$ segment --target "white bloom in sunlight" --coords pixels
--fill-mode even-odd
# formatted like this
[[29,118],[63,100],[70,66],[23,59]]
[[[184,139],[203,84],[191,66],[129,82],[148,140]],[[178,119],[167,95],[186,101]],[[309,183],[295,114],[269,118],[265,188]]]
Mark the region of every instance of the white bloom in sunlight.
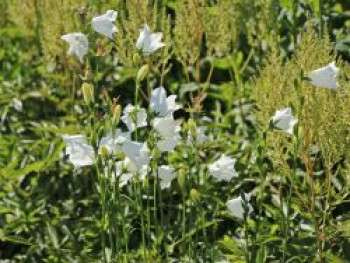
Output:
[[129,171],[128,166],[128,162],[130,162],[130,160],[127,160],[127,158],[122,161],[117,162],[116,165],[115,170],[116,168],[116,176],[120,177],[119,178],[119,187],[121,188],[125,186],[131,180],[133,176],[131,171]]
[[113,39],[113,34],[118,31],[114,23],[117,17],[117,12],[113,10],[108,10],[105,14],[98,16],[94,17],[91,22],[92,27],[94,31],[103,35],[111,39]]
[[160,137],[160,139],[157,143],[157,147],[162,151],[172,151],[180,141],[181,139],[180,135],[179,133],[181,129],[180,124],[181,122],[173,119],[171,115],[167,117],[156,117],[153,122],[153,126],[155,130],[159,133]]
[[141,169],[144,165],[148,165],[150,161],[151,157],[150,156],[151,153],[146,143],[142,143],[133,141],[129,141],[125,142],[122,148],[123,151],[126,157],[130,159],[137,169],[137,170]]
[[119,187],[121,188],[128,184],[128,183],[132,178],[133,177],[132,173],[124,173],[120,175],[119,180]]
[[[128,184],[129,182],[133,177],[134,173],[138,172],[137,173],[141,180],[143,180],[146,178],[148,170],[148,165],[143,165],[140,169],[136,167],[132,160],[130,158],[126,157],[123,161],[118,161],[115,168],[116,172],[116,176],[119,177],[119,187],[121,188]],[[112,183],[116,180],[112,178]]]
[[73,164],[75,168],[77,168],[85,166],[93,165],[94,161],[94,151],[92,146],[88,144],[85,135],[62,135],[62,138],[66,144],[67,145],[66,150],[66,154],[69,155],[69,161]]
[[209,166],[209,170],[210,174],[219,180],[224,181],[229,181],[233,178],[238,177],[238,175],[235,169],[235,167],[236,159],[229,157],[225,155],[222,155],[219,159]]
[[333,61],[326,66],[315,70],[309,73],[308,77],[310,80],[311,84],[317,87],[319,87],[331,89],[335,89],[339,88],[339,86],[336,79],[339,72],[339,68],[337,68],[334,61]]
[[129,103],[124,109],[122,118],[121,119],[126,125],[129,131],[133,131],[137,128],[147,126],[147,115],[146,110],[142,108],[136,107],[130,104]]
[[128,140],[130,140],[130,132],[122,132],[121,129],[117,129],[114,134],[114,136],[111,132],[101,139],[100,145],[100,149],[103,147],[105,147],[109,153],[117,153],[121,151],[122,147],[123,144]]
[[294,125],[298,122],[297,118],[293,117],[292,113],[291,108],[284,108],[286,109],[278,110],[277,110],[275,114],[272,118],[272,122],[274,126],[275,127],[290,134],[293,134]]
[[154,118],[153,125],[154,129],[158,132],[159,132],[161,136],[166,137],[173,135],[174,133],[178,133],[181,129],[181,121],[175,120],[171,117],[170,116],[168,117],[158,117]]
[[174,168],[167,165],[163,165],[158,167],[158,177],[160,180],[160,185],[161,189],[169,188],[171,185],[172,180],[176,177],[175,170]]
[[176,95],[172,95],[168,97],[164,88],[165,87],[161,87],[154,89],[151,94],[150,103],[150,108],[160,117],[164,117],[168,115],[173,113],[175,110],[179,108],[175,101],[177,96]]
[[157,143],[157,146],[160,151],[166,152],[170,152],[177,146],[181,139],[181,136],[177,133],[175,133],[171,136],[165,137],[160,139]]
[[161,48],[165,46],[165,44],[161,41],[163,34],[159,32],[157,33],[152,33],[149,28],[147,24],[146,23],[141,31],[140,29],[140,34],[136,44],[136,48],[142,51],[143,53],[148,54],[152,53]]
[[[243,201],[241,197],[240,195],[240,197],[233,199],[229,200],[226,205],[227,205],[227,207],[233,216],[238,217],[236,218],[242,219],[244,218],[244,214]],[[249,202],[250,198],[250,196],[249,194],[245,194],[245,198],[247,202]],[[252,206],[248,203],[248,212],[250,212],[253,210]]]
[[72,55],[74,54],[79,60],[82,64],[84,61],[84,57],[88,52],[89,44],[87,36],[79,32],[75,33],[72,33],[61,36],[62,41],[63,40],[69,44],[68,55]]

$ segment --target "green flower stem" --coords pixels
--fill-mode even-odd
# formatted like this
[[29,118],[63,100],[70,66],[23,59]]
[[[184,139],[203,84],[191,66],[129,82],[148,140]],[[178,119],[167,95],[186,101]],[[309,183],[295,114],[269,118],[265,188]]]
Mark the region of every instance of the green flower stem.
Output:
[[320,37],[323,37],[324,35],[324,29],[323,18],[324,8],[324,4],[323,0],[319,0],[319,15],[320,31]]
[[[119,259],[120,251],[120,246],[121,248],[120,242],[121,238],[118,236],[119,230],[120,208],[121,206],[119,200],[119,177],[117,177],[116,173],[111,171],[109,171],[110,173],[109,174],[113,176],[114,174],[113,194],[113,199],[112,197],[113,203],[113,212],[111,216],[114,227],[114,231],[115,235],[114,237],[115,241],[116,254],[117,254]],[[115,168],[113,164],[112,168]],[[108,177],[111,178],[113,177]]]
[[251,262],[250,258],[249,249],[249,240],[248,225],[247,218],[247,214],[245,211],[244,216],[244,229],[246,245],[245,254],[245,259],[247,263]]
[[141,222],[141,233],[142,243],[143,255],[145,262],[148,262],[147,257],[145,234],[145,225],[143,211],[143,210],[142,189],[140,181],[138,175],[139,177],[138,173],[135,177],[134,187],[134,191],[136,199],[137,201],[138,199],[138,207],[137,207]]
[[101,223],[102,227],[100,228],[100,232],[102,244],[103,256],[104,263],[107,263],[106,246],[106,241],[105,232],[104,234],[105,229],[106,221],[105,223],[106,215],[106,207],[105,190],[105,186],[103,178],[103,176],[100,171],[99,162],[99,156],[97,156],[95,162],[96,171],[100,189],[100,193],[101,213]]
[[186,191],[187,177],[186,175],[184,181],[185,179],[184,185],[182,188],[182,240],[184,240],[183,244],[182,245],[182,254],[183,256],[186,250],[186,244],[185,240],[186,236]]

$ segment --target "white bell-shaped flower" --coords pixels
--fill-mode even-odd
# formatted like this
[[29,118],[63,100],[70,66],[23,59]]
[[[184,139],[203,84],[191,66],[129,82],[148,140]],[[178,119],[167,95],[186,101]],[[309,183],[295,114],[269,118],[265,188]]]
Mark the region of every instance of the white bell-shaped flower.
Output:
[[136,128],[143,127],[147,126],[147,115],[146,110],[142,108],[136,107],[130,104],[128,104],[124,109],[122,118],[121,119],[126,125],[129,131],[133,132]]
[[224,181],[229,181],[233,178],[238,177],[238,173],[236,172],[235,167],[236,159],[229,157],[225,155],[222,155],[219,159],[210,165],[209,166],[209,171],[211,175],[219,180]]
[[75,33],[72,33],[61,36],[61,39],[68,43],[69,44],[68,55],[72,55],[74,54],[79,60],[82,64],[84,61],[84,56],[88,53],[89,45],[88,39],[87,36],[79,32]]
[[177,109],[179,108],[175,101],[177,96],[176,95],[172,95],[168,97],[164,88],[165,87],[160,87],[155,89],[154,89],[151,94],[150,103],[150,108],[160,117],[164,117],[171,114]]
[[337,76],[339,72],[339,68],[337,68],[334,61],[333,61],[326,66],[315,70],[309,73],[308,77],[310,80],[311,84],[317,87],[332,89],[335,89],[339,88],[339,84],[337,82]]
[[113,39],[113,34],[117,32],[117,29],[114,23],[116,20],[117,16],[117,12],[113,10],[108,10],[105,14],[98,16],[94,17],[91,22],[92,27],[94,31],[107,37],[111,39]]
[[292,113],[291,108],[285,108],[281,110],[277,110],[275,114],[272,118],[272,123],[274,127],[287,133],[292,134],[293,134],[294,126],[298,121],[297,118],[293,117]]
[[175,120],[171,117],[170,116],[168,117],[156,117],[153,121],[153,126],[156,131],[160,133],[160,135],[164,136],[165,137],[170,136],[175,133],[179,132],[181,129],[181,125],[180,127],[181,121]]
[[175,133],[170,136],[166,137],[162,137],[157,143],[157,146],[160,151],[165,152],[170,152],[174,150],[174,149],[179,143],[181,139],[181,135],[180,137],[179,133]]
[[85,135],[62,135],[62,138],[66,144],[66,153],[69,157],[69,161],[73,164],[75,168],[81,168],[79,167],[89,166],[94,164],[94,150],[92,146],[88,144]]
[[154,129],[158,132],[160,136],[160,140],[158,141],[157,146],[161,151],[172,151],[180,141],[181,139],[179,132],[180,132],[181,128],[180,126],[181,122],[177,120],[174,120],[172,116],[169,116],[165,117],[156,117],[153,121],[153,125]]
[[176,177],[175,170],[174,168],[168,165],[163,165],[158,167],[158,177],[160,180],[160,185],[161,189],[169,188],[171,185],[172,180]]
[[[233,216],[239,218],[239,219],[243,219],[244,217],[244,212],[243,201],[240,195],[238,198],[235,198],[228,201],[227,204],[226,203],[228,209]],[[252,206],[248,203],[248,212],[250,212],[253,210]],[[246,201],[249,202],[250,198],[250,195],[246,194],[245,197]]]
[[165,44],[161,41],[163,34],[159,32],[157,33],[152,33],[149,28],[147,24],[146,23],[141,31],[140,29],[140,34],[136,44],[136,48],[140,50],[145,54],[150,54],[165,46]]
[[130,132],[122,132],[121,129],[117,129],[113,135],[111,132],[101,139],[100,145],[100,149],[103,147],[105,147],[109,153],[117,153],[121,151],[122,147],[123,144],[128,140],[130,140]]
[[137,170],[141,169],[144,165],[148,165],[150,161],[151,157],[150,155],[151,153],[146,143],[142,143],[134,141],[126,141],[123,146],[122,149],[126,157],[130,159],[137,169]]

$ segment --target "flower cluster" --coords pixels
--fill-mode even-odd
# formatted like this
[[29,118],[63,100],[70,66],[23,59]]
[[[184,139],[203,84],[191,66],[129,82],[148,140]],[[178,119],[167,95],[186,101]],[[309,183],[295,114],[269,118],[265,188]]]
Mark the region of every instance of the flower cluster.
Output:
[[[158,87],[151,92],[149,100],[149,108],[145,109],[137,105],[130,104],[125,107],[121,119],[127,128],[124,132],[120,129],[109,133],[99,141],[98,149],[94,149],[88,142],[84,135],[64,135],[63,139],[67,145],[66,153],[74,167],[78,168],[94,164],[96,155],[105,152],[112,155],[118,155],[118,159],[115,164],[115,173],[119,179],[119,186],[123,187],[137,174],[140,179],[145,179],[150,170],[150,165],[154,151],[162,153],[172,153],[182,140],[181,131],[181,121],[174,118],[173,113],[181,107],[176,102],[176,95],[167,96],[165,87]],[[166,45],[161,41],[163,34],[159,32],[153,34],[148,25],[144,23],[134,47],[145,56],[149,56]],[[238,174],[235,169],[236,159],[224,154],[208,166],[208,172],[219,181],[229,182],[234,178],[238,178]],[[329,65],[313,71],[308,74],[308,80],[313,86],[334,89],[340,88],[336,80],[339,70],[332,61]],[[91,22],[92,30],[112,40],[114,35],[118,30],[114,23],[117,18],[117,11],[109,10],[104,14],[93,18]],[[88,53],[89,47],[88,37],[82,33],[78,32],[64,35],[60,38],[69,44],[68,55],[75,55],[82,64],[84,61],[84,56]],[[298,123],[298,119],[292,115],[292,109],[288,107],[277,111],[270,121],[272,127],[291,135],[295,133],[294,126]],[[233,216],[239,219],[243,219],[245,215],[252,211],[252,207],[249,203],[250,193],[244,196],[227,201],[227,207]],[[159,165],[153,173],[155,177],[159,179],[161,189],[170,188],[172,180],[176,177],[176,168],[169,165]],[[190,146],[196,143],[201,143],[208,140],[205,127],[198,127],[195,133],[190,129],[188,135],[186,144]],[[148,139],[142,142],[133,138],[133,134],[143,127],[151,128],[155,143],[151,144]]]
[[[313,71],[308,74],[308,78],[311,84],[316,87],[325,88],[334,90],[340,87],[337,82],[337,78],[339,70],[336,66],[334,61],[326,66]],[[298,119],[293,116],[291,108],[290,107],[279,110],[278,109],[273,117],[272,116],[271,122],[273,127],[292,135],[294,134],[294,126],[298,123]]]
[[[149,28],[148,24],[144,24],[143,28],[140,32],[140,34],[135,46],[139,50],[144,54],[150,54],[165,46],[165,44],[161,41],[163,34],[159,32],[157,33],[152,33]],[[60,38],[69,44],[68,55],[75,55],[79,59],[80,63],[84,63],[84,56],[88,53],[89,49],[89,43],[87,35],[80,32],[76,32],[62,35]],[[110,39],[113,39],[113,35],[118,32],[117,28],[114,24],[117,18],[118,13],[113,10],[109,10],[104,14],[100,15],[93,18],[91,22],[92,29],[96,32]]]

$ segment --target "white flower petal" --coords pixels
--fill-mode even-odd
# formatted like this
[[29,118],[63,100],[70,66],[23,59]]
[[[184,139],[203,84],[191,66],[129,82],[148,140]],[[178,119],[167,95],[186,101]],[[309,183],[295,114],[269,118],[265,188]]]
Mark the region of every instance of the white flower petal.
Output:
[[[236,218],[242,219],[244,218],[244,214],[243,201],[241,197],[237,197],[239,198],[232,199],[227,202],[227,207],[233,216],[238,217]],[[251,205],[248,202],[248,209],[250,213],[253,210]],[[246,195],[246,200],[249,201],[250,197],[249,195]]]
[[136,107],[130,104],[128,104],[125,108],[123,112],[123,117],[122,115],[121,119],[126,125],[129,131],[133,132],[136,128],[143,127],[147,126],[147,115],[146,110],[142,108]]
[[336,79],[339,72],[339,70],[336,66],[334,61],[333,61],[326,66],[315,70],[309,73],[308,77],[310,80],[312,85],[319,87],[331,89],[335,89],[339,88],[339,86]]
[[66,150],[66,154],[69,155],[69,160],[74,166],[76,168],[93,165],[94,161],[94,150],[92,146],[87,143],[87,138],[83,135],[62,135],[62,137],[67,146]]
[[128,184],[128,183],[132,178],[133,177],[132,173],[123,173],[119,178],[119,187],[121,188]]
[[175,101],[177,97],[176,95],[172,95],[167,98],[165,89],[163,87],[159,87],[159,88],[154,89],[151,94],[150,103],[150,107],[159,117],[163,117],[167,116],[171,114],[177,109],[179,108]]
[[87,36],[79,32],[75,33],[72,33],[61,36],[62,41],[63,40],[69,44],[68,55],[72,55],[74,54],[79,60],[82,64],[84,61],[84,57],[88,52],[89,44]]
[[174,134],[168,137],[163,138],[158,141],[157,144],[158,149],[163,152],[169,152],[173,151],[176,146],[177,146],[181,139],[180,135],[178,133],[174,133]]
[[112,133],[108,133],[106,136],[101,139],[100,145],[100,149],[103,147],[105,147],[109,153],[117,153],[121,151],[121,148],[124,143],[128,140],[130,140],[130,132],[122,132],[121,129],[117,129],[114,134],[114,136]]
[[219,159],[209,166],[209,170],[210,174],[219,180],[224,181],[229,181],[233,178],[239,177],[235,169],[235,167],[236,159],[223,155],[219,158]]
[[276,111],[275,115],[272,118],[272,120],[274,127],[283,131],[290,134],[293,134],[294,128],[294,126],[298,121],[292,114],[291,108],[287,108],[280,110]]
[[117,17],[117,12],[113,10],[109,10],[104,14],[93,18],[91,24],[94,31],[103,35],[111,39],[113,39],[113,35],[117,30],[116,25],[115,27],[114,23]]
[[158,177],[161,181],[160,182],[161,189],[169,188],[171,185],[172,180],[176,177],[175,170],[174,168],[167,165],[163,165],[158,167]]
[[165,46],[165,44],[161,42],[162,34],[163,33],[152,33],[149,28],[147,24],[146,23],[141,31],[140,29],[140,34],[138,39],[136,43],[136,48],[142,51],[143,53],[148,54],[152,53]]
[[139,171],[144,165],[148,165],[150,161],[151,157],[150,156],[151,152],[148,148],[146,143],[141,143],[133,141],[128,141],[123,145],[122,149],[126,157],[128,157],[136,167]]
[[180,127],[181,121],[175,120],[171,117],[156,117],[153,121],[153,126],[156,131],[159,132],[162,137],[168,137],[173,135],[181,130],[181,125]]

